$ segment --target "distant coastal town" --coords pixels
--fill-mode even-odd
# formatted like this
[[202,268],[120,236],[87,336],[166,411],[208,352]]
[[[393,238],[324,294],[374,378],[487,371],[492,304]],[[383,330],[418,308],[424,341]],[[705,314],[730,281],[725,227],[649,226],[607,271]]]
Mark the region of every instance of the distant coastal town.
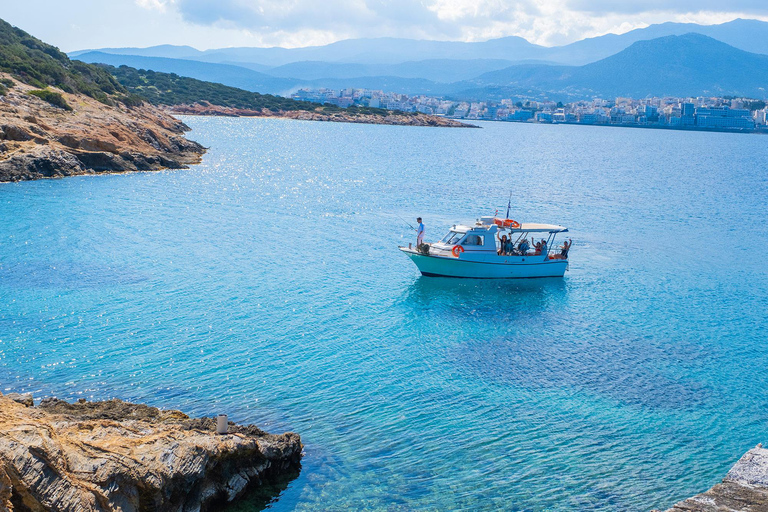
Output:
[[560,102],[504,99],[497,101],[466,102],[422,95],[413,96],[374,90],[350,88],[339,90],[323,89],[300,89],[292,95],[293,99],[333,105],[344,108],[355,107],[365,107],[407,112],[417,112],[456,119],[540,123],[551,123],[618,126],[655,128],[768,133],[768,109],[764,101],[745,98],[721,97],[698,97],[694,98],[658,97],[639,99],[620,97],[612,100],[602,99],[583,100],[565,104]]

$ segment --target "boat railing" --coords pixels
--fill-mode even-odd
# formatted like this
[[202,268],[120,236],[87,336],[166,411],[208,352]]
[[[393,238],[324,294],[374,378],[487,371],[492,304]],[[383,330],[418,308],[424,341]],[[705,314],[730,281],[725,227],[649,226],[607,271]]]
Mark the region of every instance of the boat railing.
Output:
[[[547,259],[553,260],[562,259],[568,259],[568,256],[562,256],[562,249],[558,247],[553,248],[548,248],[547,253]],[[515,250],[511,253],[502,253],[499,255],[506,256],[541,256],[541,253],[536,253],[534,249],[532,249],[525,253],[526,254],[521,254],[519,251]]]

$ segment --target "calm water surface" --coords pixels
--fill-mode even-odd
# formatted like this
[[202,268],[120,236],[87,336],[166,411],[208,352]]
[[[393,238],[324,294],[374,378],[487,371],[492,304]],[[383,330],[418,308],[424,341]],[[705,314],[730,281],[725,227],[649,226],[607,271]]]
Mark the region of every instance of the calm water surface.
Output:
[[[643,510],[665,506],[715,484],[744,451],[768,439],[768,276],[764,259],[768,241],[768,137],[745,135],[494,123],[477,130],[374,126],[253,119],[187,118],[192,138],[211,148],[201,165],[185,171],[75,178],[0,185],[0,387],[71,399],[120,397],[206,416],[225,411],[235,421],[252,422],[271,431],[299,431],[307,447],[302,472],[270,507],[274,510],[360,509],[381,510]],[[411,241],[412,233],[399,218],[424,217],[429,239],[440,238],[450,225],[504,208],[511,188],[514,219],[568,225],[575,242],[565,279],[497,282],[423,278],[395,246]]]

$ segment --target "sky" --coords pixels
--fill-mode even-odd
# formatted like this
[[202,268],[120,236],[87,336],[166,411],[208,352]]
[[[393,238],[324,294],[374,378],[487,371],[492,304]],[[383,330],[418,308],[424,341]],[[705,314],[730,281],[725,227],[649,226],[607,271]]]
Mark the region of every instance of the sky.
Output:
[[364,37],[399,37],[440,40],[479,41],[506,36],[521,36],[533,43],[552,46],[609,33],[619,33],[666,21],[714,24],[741,18],[768,20],[768,0],[304,0],[37,0],[32,2],[17,0],[0,0],[0,18],[65,51],[110,47],[144,47],[162,44],[189,45],[199,49],[239,46],[272,46],[295,47],[321,45],[344,39]]

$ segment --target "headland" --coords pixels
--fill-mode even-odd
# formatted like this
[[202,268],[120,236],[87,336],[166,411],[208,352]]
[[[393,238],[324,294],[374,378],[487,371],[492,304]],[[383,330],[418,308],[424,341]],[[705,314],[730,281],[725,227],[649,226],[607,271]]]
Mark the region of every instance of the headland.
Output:
[[354,109],[331,109],[319,106],[308,110],[261,110],[237,108],[206,103],[182,104],[165,107],[166,111],[174,115],[204,115],[238,117],[261,117],[282,118],[298,120],[371,124],[432,127],[477,128],[477,126],[447,118],[419,113],[404,113],[395,111],[387,112],[386,115],[358,112]]
[[191,418],[179,411],[167,410],[115,400],[71,403],[53,398],[44,399],[35,407],[31,395],[8,394],[0,397],[0,512],[32,510],[81,511],[122,511],[161,510],[165,511],[218,510],[265,483],[299,473],[302,450],[301,438],[292,432],[279,435],[267,434],[255,426],[229,423],[227,434],[216,434],[216,418]]

